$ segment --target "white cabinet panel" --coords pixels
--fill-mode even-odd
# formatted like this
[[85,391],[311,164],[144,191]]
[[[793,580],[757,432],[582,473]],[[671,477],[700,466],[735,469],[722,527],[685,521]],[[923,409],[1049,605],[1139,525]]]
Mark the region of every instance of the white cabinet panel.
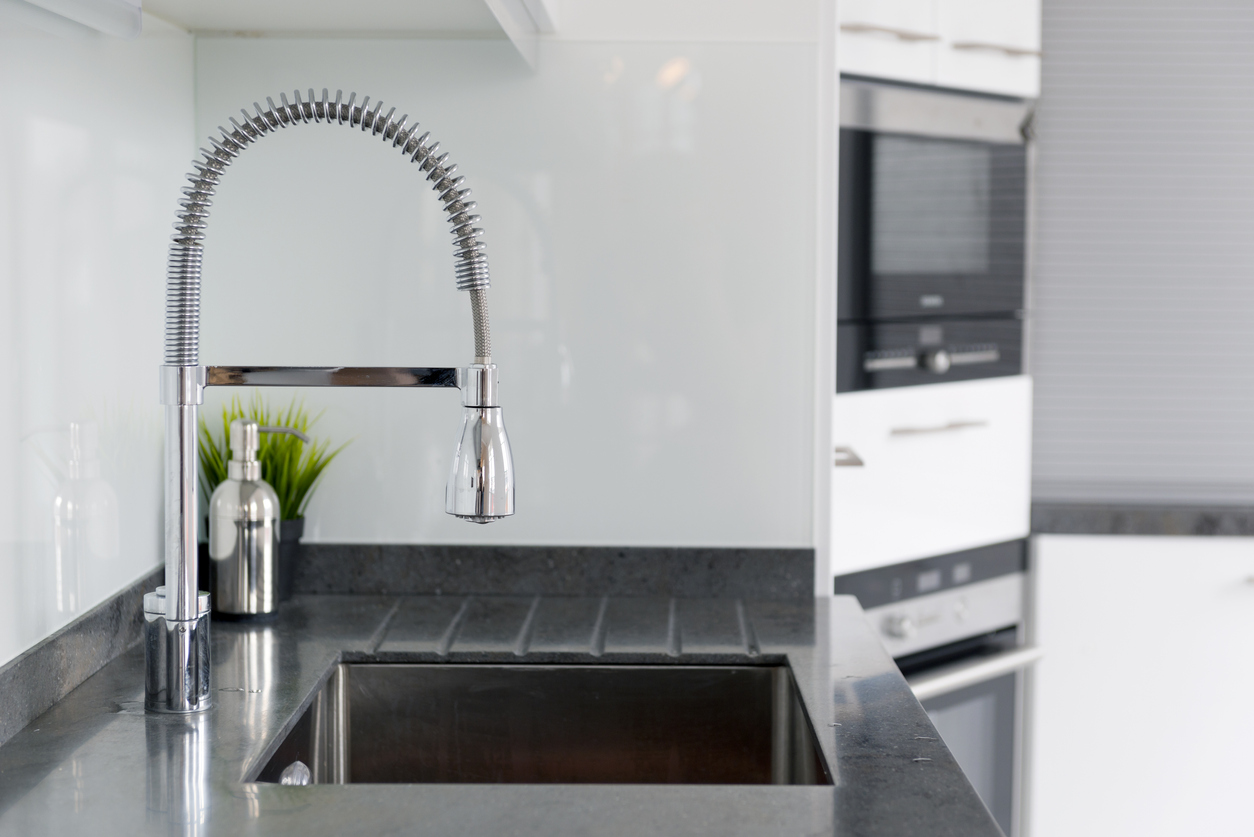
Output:
[[1040,0],[849,0],[839,5],[840,33],[838,60],[842,72],[881,78],[1025,97],[1039,96],[1040,51]]
[[1029,814],[1032,837],[1082,837],[1117,834],[1142,837],[1249,834],[1250,753],[1254,751],[1254,714],[1249,710],[1254,681],[1254,538],[1041,536],[1034,539],[1037,582],[1037,639],[1046,652],[1035,673],[1031,751]]
[[936,29],[934,0],[847,0],[839,4],[840,35],[837,53],[841,72],[931,84],[935,77],[938,36]]
[[937,52],[936,83],[943,86],[1029,97],[1039,96],[1040,0],[937,0],[937,26],[943,43]]
[[852,449],[863,465],[833,467],[832,568],[838,574],[1026,536],[1029,529],[1031,380],[1026,376],[842,394],[833,399],[833,444]]

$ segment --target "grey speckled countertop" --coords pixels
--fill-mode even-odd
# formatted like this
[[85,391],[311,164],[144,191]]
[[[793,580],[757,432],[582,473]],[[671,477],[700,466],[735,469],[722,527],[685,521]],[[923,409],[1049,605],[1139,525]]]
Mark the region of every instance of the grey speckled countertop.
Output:
[[1152,536],[1254,536],[1254,506],[1220,506],[1079,502],[1055,502],[1035,501],[1032,506],[1031,525],[1033,534],[1124,535]]
[[[999,831],[851,597],[766,602],[725,599],[355,596],[298,596],[269,627],[213,624],[215,708],[195,718],[147,715],[142,710],[143,649],[128,650],[0,747],[0,834],[5,835],[316,835],[365,834],[658,835],[998,835]],[[299,787],[249,783],[340,661],[567,663],[736,664],[789,663],[834,780],[834,786],[569,785],[323,785]],[[191,750],[193,770],[175,763],[172,740]],[[167,802],[177,792],[194,813],[188,821]],[[172,775],[184,777],[182,788],[171,787]]]

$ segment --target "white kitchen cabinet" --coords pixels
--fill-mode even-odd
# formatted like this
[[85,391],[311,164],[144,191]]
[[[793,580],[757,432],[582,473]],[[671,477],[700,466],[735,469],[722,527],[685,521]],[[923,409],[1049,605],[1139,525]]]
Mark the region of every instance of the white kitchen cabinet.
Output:
[[368,36],[384,33],[402,33],[410,37],[495,38],[505,34],[529,65],[535,65],[537,34],[557,31],[556,0],[359,0],[353,3],[301,3],[290,0],[146,0],[144,10],[193,33],[229,33],[253,35],[304,36],[332,33]]
[[1031,716],[1029,821],[1031,837],[1242,835],[1251,833],[1249,799],[1254,732],[1254,538],[1073,536],[1057,535],[1034,538],[1037,581],[1035,637],[1046,653],[1036,668]]
[[942,45],[937,49],[936,83],[941,86],[1033,98],[1039,96],[1040,50],[1040,0],[937,0],[936,19]]
[[939,39],[936,29],[936,10],[934,0],[845,0],[838,5],[840,31],[837,54],[841,72],[928,84],[933,83],[936,71],[936,52]]
[[1040,50],[1040,0],[848,0],[839,4],[840,36],[837,61],[843,73],[1029,98],[1039,96]]
[[832,479],[831,567],[835,575],[1027,536],[1029,530],[1031,431],[1031,379],[1025,375],[981,380],[838,394],[833,401],[833,439],[836,447]]

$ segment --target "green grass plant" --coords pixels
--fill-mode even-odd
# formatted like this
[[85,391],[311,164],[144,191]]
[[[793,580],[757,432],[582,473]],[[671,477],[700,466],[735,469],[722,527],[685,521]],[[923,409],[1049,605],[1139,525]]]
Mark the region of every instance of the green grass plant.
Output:
[[200,482],[206,501],[217,486],[227,478],[227,463],[230,459],[229,430],[231,421],[238,418],[250,419],[263,426],[281,426],[300,431],[311,438],[309,445],[289,433],[261,433],[258,455],[262,478],[273,487],[279,498],[281,520],[303,519],[308,504],[327,467],[348,443],[329,451],[330,441],[313,438],[308,431],[320,416],[311,416],[302,402],[294,397],[286,409],[272,407],[255,391],[246,409],[237,395],[222,409],[222,434],[215,437],[204,418],[200,419],[199,440]]

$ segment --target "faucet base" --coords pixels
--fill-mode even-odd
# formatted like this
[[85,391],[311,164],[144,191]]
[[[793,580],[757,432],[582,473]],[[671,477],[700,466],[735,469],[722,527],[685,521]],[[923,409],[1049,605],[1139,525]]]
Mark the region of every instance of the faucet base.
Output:
[[198,618],[191,620],[169,620],[165,612],[165,587],[159,587],[155,592],[144,595],[146,677],[145,682],[145,709],[151,712],[185,714],[203,711],[211,708],[210,689],[210,627],[209,594],[202,591],[198,597]]

